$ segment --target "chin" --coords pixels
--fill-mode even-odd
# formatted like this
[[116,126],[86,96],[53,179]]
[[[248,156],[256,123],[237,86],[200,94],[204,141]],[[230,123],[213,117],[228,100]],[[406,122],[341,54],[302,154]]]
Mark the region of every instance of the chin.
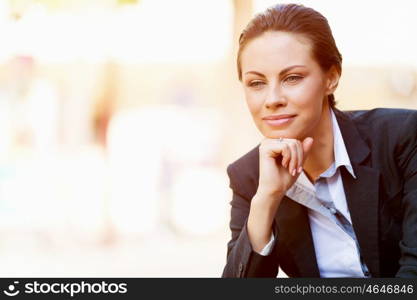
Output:
[[290,139],[296,139],[300,140],[301,135],[293,131],[285,130],[269,130],[263,135],[269,138],[278,138],[280,137]]
[[281,137],[284,138],[293,138],[293,136],[292,134],[285,131],[277,131],[279,130],[272,131],[270,130],[262,134],[267,138],[276,139]]

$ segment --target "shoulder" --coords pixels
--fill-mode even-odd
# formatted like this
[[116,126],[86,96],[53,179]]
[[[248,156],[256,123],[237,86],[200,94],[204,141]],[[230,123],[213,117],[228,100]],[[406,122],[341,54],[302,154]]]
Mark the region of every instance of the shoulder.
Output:
[[353,122],[363,137],[367,137],[373,139],[379,137],[383,139],[389,138],[392,141],[401,136],[406,136],[415,135],[417,124],[417,110],[397,108],[376,108],[369,110],[360,110],[338,111]]
[[401,124],[405,122],[415,122],[417,119],[417,110],[410,109],[394,108],[376,108],[369,110],[357,110],[343,111],[352,121],[358,124],[370,124],[376,126],[387,124],[393,125],[397,124]]
[[[392,174],[393,170],[401,170],[405,173],[408,167],[408,162],[417,154],[417,110],[396,108],[376,108],[371,110],[353,111],[345,111],[341,113],[353,122],[355,128],[359,131],[359,135],[365,142],[372,152],[373,166],[378,166],[387,174]],[[397,174],[392,175],[397,177]]]

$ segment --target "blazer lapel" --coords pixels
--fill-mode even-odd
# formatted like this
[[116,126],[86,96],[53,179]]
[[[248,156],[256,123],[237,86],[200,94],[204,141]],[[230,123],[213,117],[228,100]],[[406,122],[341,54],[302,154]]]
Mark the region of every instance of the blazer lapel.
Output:
[[380,172],[372,168],[364,162],[370,153],[370,149],[359,133],[354,123],[349,117],[348,113],[344,113],[334,108],[335,113],[353,169],[357,179],[353,178],[345,168],[341,168],[341,172],[347,203],[350,213],[354,230],[360,247],[361,253],[373,277],[380,277],[379,260],[379,229],[378,225],[379,221],[379,182]]
[[277,233],[279,241],[285,244],[288,250],[292,255],[302,277],[320,277],[316,256],[311,233],[308,215],[306,207],[294,201],[285,195],[282,200],[275,216],[275,221],[277,225]]
[[[357,179],[353,178],[344,167],[340,168],[347,202],[356,236],[364,259],[373,277],[380,277],[379,256],[379,183],[380,172],[370,167],[366,160],[370,154],[370,150],[358,131],[348,112],[343,112],[335,108],[334,110],[350,160]],[[282,201],[275,217],[278,232],[277,233],[280,242],[284,243],[293,256],[301,277],[320,277],[308,216],[307,208],[285,196]]]

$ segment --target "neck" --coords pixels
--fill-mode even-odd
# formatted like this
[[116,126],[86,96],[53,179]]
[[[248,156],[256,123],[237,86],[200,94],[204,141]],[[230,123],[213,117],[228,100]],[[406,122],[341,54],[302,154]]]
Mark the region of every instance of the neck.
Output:
[[332,121],[329,106],[324,104],[320,121],[318,125],[314,130],[312,136],[314,140],[312,148],[309,153],[303,165],[304,171],[308,178],[313,183],[317,180],[320,174],[327,170],[334,161],[334,153],[333,144],[334,146],[333,138]]

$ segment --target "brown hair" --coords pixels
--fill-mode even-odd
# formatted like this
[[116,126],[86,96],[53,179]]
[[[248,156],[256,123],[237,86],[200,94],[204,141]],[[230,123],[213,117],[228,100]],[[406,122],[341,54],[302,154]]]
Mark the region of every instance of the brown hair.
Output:
[[[303,35],[311,41],[312,45],[312,52],[313,56],[324,72],[335,66],[337,71],[341,76],[342,68],[342,56],[338,50],[329,25],[327,20],[323,15],[311,8],[296,4],[278,4],[255,16],[248,24],[241,34],[239,40],[239,48],[237,56],[237,64],[239,80],[242,80],[241,59],[241,54],[246,44],[253,39],[268,31],[281,31]],[[333,93],[328,96],[329,106],[334,107],[336,103]]]

